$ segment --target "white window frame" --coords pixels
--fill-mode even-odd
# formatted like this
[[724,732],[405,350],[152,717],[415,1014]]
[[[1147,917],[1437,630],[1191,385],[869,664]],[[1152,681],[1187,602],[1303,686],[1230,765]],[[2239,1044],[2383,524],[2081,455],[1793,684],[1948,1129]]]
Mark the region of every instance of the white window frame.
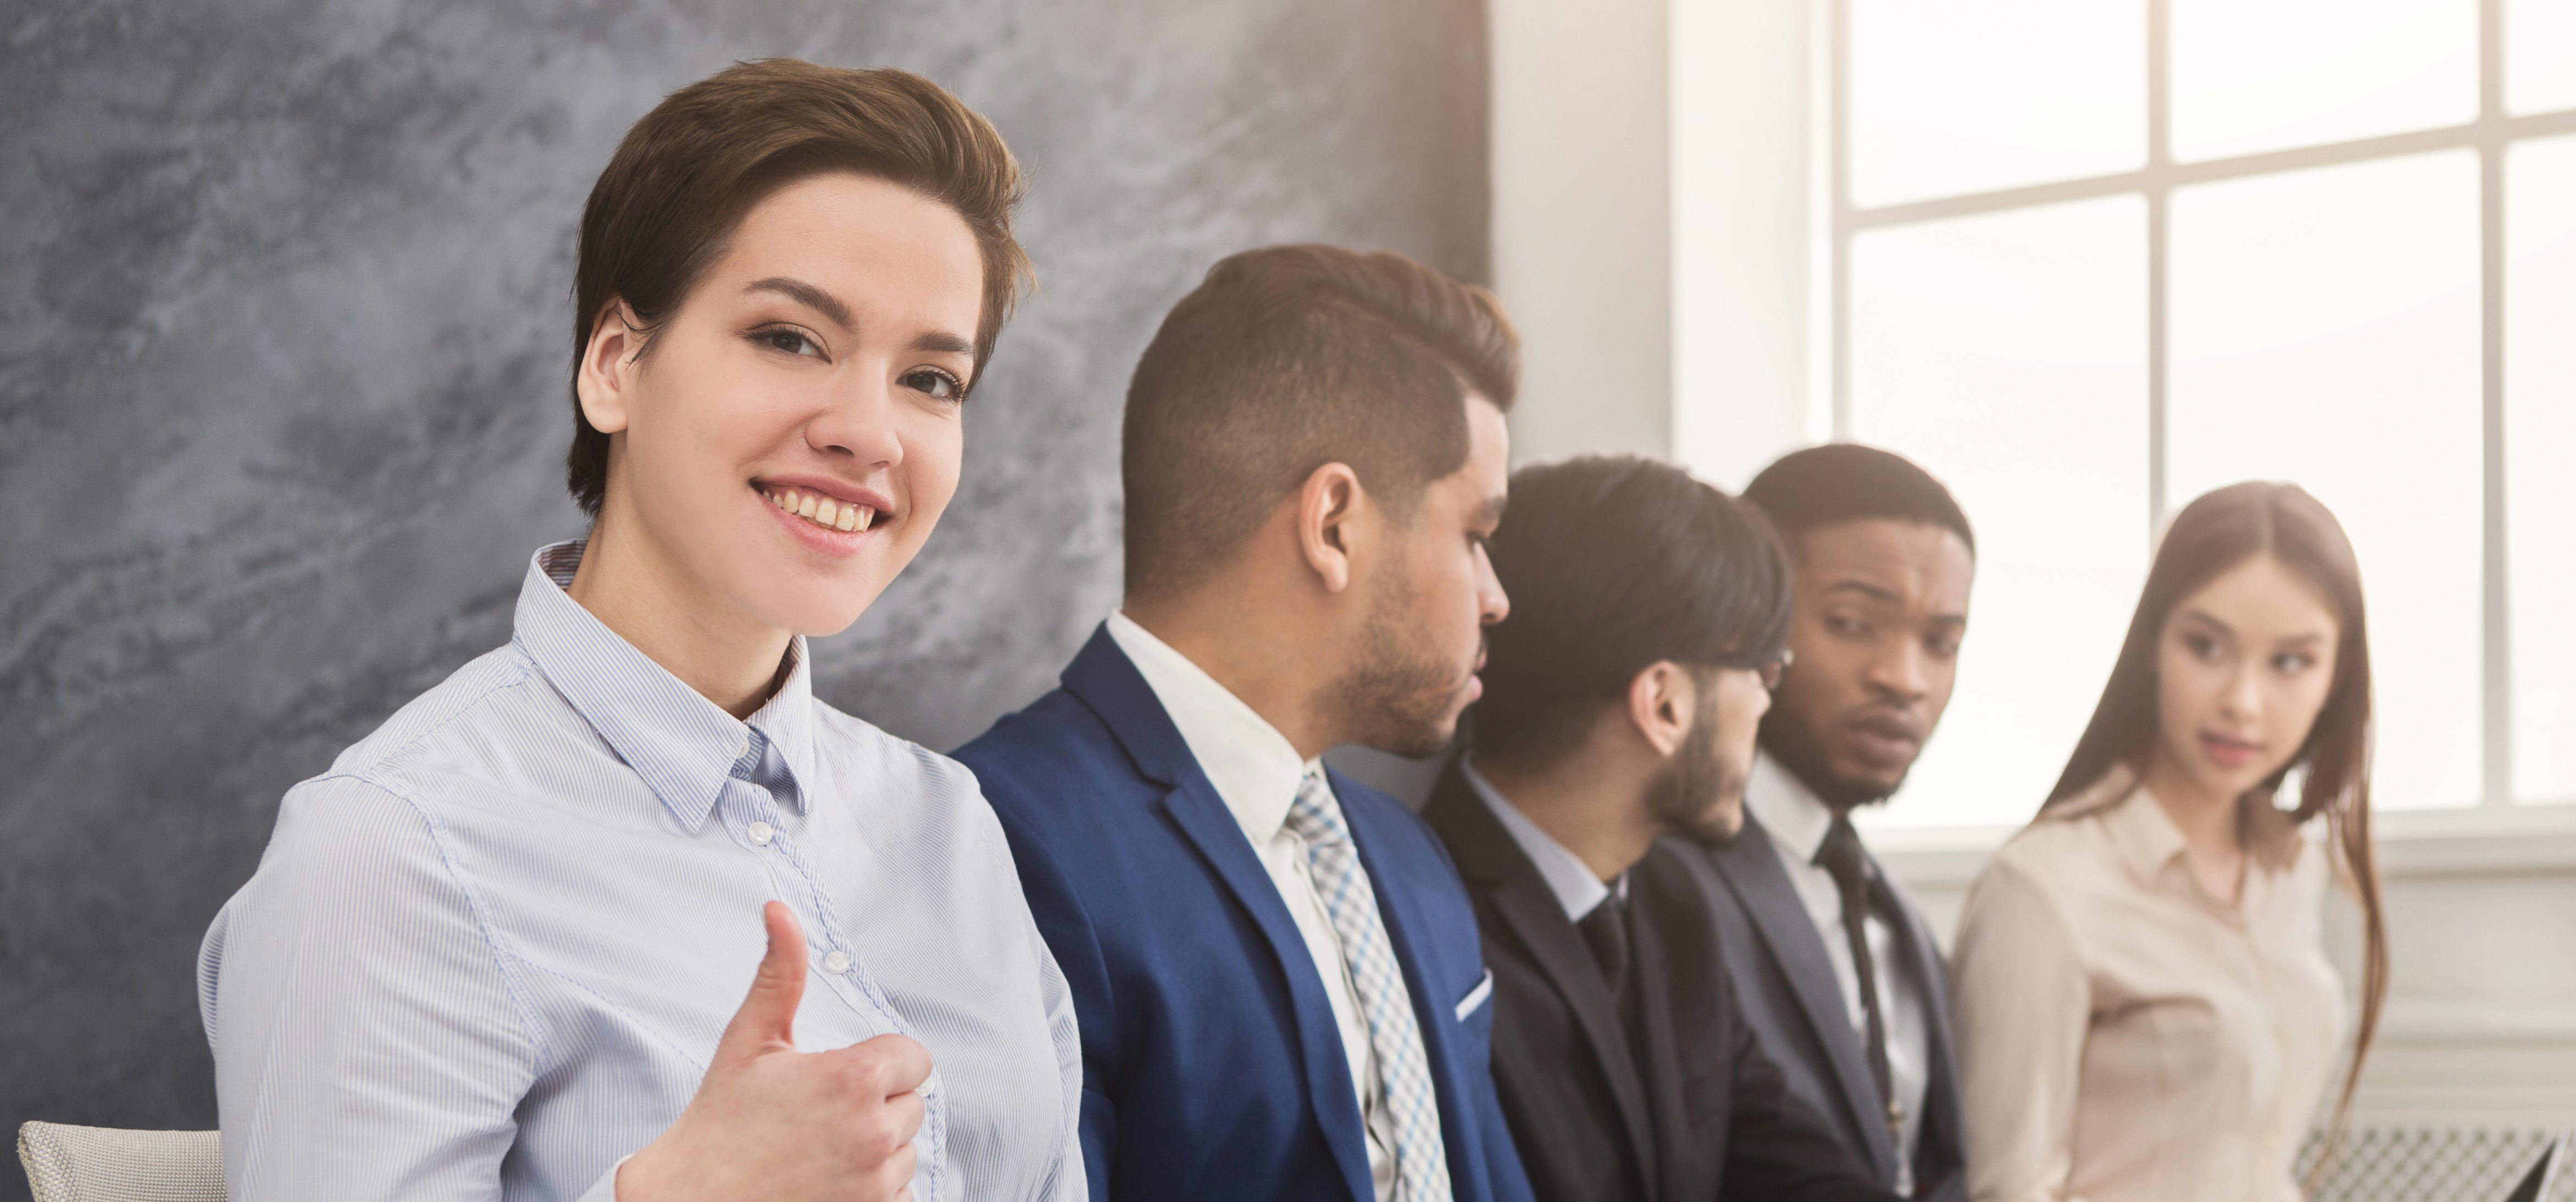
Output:
[[[2576,112],[2507,116],[2501,95],[2502,0],[2479,0],[2479,116],[2465,125],[2184,165],[2170,159],[2166,0],[2150,0],[2151,159],[2140,171],[1865,209],[1850,204],[1843,77],[1848,0],[1493,0],[1487,7],[1492,97],[1493,281],[1523,334],[1524,386],[1512,423],[1516,463],[1607,451],[1670,456],[1730,489],[1789,448],[1849,434],[1847,281],[1852,238],[1864,229],[2132,191],[2150,198],[2157,264],[2164,262],[2167,203],[2176,186],[2465,146],[2481,157],[2483,501],[2480,802],[2468,808],[2381,811],[2377,823],[2393,868],[2413,855],[2393,845],[2429,840],[2441,864],[2488,855],[2529,869],[2576,868],[2576,805],[2514,803],[2509,795],[2512,726],[2502,449],[2502,159],[2509,143],[2576,131]],[[2153,521],[2164,511],[2165,271],[2152,273]],[[2012,827],[1925,827],[1874,832],[1874,846],[1982,851]],[[1637,86],[1596,87],[1611,72]]]
[[2169,0],[2143,0],[2147,27],[2147,161],[2132,171],[1865,208],[1851,201],[1850,0],[1825,0],[1826,81],[1825,130],[1830,415],[1835,439],[1851,437],[1851,268],[1853,243],[1865,231],[2111,196],[2139,195],[2147,204],[2149,540],[2169,518],[2167,421],[2170,210],[2176,188],[2445,150],[2473,149],[2479,161],[2482,421],[2481,692],[2480,810],[2542,811],[2541,826],[2554,826],[2553,803],[2576,799],[2515,799],[2513,785],[2513,714],[2504,433],[2504,163],[2510,146],[2524,140],[2576,132],[2576,110],[2511,116],[2504,103],[2504,0],[2478,0],[2478,114],[2465,124],[2204,161],[2176,162],[2171,153],[2171,71]]

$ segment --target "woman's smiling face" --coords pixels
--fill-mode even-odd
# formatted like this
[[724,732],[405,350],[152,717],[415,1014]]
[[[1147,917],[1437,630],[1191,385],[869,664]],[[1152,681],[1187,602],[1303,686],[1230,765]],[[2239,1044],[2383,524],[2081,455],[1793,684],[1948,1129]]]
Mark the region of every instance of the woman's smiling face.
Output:
[[763,625],[813,637],[836,633],[852,623],[919,551],[956,489],[962,451],[961,405],[971,380],[982,297],[982,264],[974,234],[955,211],[898,184],[835,172],[787,185],[752,208],[685,300],[644,342],[614,314],[595,330],[578,379],[584,414],[612,439],[601,525],[613,524],[690,609],[730,625],[699,606],[728,606]]

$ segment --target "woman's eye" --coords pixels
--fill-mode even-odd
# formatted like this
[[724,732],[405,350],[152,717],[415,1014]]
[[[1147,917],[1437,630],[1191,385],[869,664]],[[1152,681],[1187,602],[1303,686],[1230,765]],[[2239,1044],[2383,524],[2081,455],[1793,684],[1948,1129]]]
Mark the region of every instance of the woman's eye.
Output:
[[2313,665],[2314,658],[2303,653],[2285,653],[2275,658],[2275,669],[2285,675],[2295,675],[2304,671]]
[[793,329],[778,328],[759,331],[752,336],[755,342],[790,355],[820,357],[820,349],[812,340],[802,333]]
[[1839,615],[1829,615],[1824,619],[1829,632],[1845,635],[1859,635],[1867,632],[1867,625],[1858,619]]
[[2216,640],[2206,635],[2186,635],[2184,641],[2187,649],[2195,658],[2205,661],[2214,661],[2219,657],[2221,648]]
[[963,388],[956,378],[943,371],[923,370],[910,373],[902,378],[902,384],[933,397],[943,399],[957,399],[962,397]]

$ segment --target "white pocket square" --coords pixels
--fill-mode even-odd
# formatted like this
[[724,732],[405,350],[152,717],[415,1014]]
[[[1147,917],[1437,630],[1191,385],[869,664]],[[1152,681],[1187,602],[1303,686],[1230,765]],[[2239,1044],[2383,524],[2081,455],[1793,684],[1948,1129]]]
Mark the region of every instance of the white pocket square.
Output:
[[1493,976],[1490,969],[1486,969],[1479,983],[1455,1006],[1455,1015],[1458,1020],[1463,1022],[1490,998],[1493,987]]

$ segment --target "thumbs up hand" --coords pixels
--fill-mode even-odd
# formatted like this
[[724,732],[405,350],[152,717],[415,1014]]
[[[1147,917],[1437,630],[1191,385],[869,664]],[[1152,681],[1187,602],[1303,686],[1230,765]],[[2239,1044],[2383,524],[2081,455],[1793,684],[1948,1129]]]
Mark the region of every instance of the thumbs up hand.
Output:
[[807,943],[787,906],[772,900],[763,910],[769,945],[748,995],[721,1037],[698,1091],[680,1118],[621,1167],[615,1186],[617,1202],[685,1202],[755,1198],[794,1202],[894,1202],[909,1198],[916,1157],[912,1141],[924,1117],[924,1102],[914,1092],[931,1073],[928,1051],[910,1038],[889,1034],[836,1050],[805,1055],[793,1045],[792,1023],[805,986]]

